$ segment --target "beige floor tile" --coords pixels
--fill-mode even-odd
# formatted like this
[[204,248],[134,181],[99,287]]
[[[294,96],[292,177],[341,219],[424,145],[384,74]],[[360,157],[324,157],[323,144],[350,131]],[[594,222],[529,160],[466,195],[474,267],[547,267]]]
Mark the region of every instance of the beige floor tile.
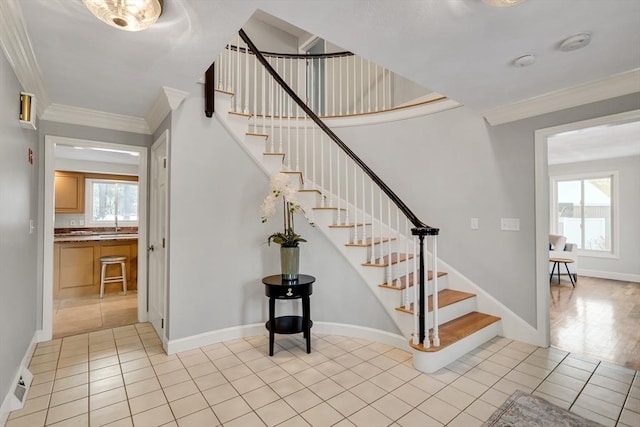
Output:
[[396,420],[400,418],[414,408],[397,397],[391,394],[389,394],[372,403],[371,406],[392,420]]
[[242,395],[243,399],[255,410],[264,406],[281,398],[270,387],[266,386],[261,387],[246,393]]
[[118,375],[121,375],[121,370],[120,365],[113,365],[93,370],[89,372],[89,382],[93,382],[101,380]]
[[[136,350],[131,351],[124,353],[120,352],[118,355],[119,358],[121,363],[129,362],[135,360],[148,357],[148,355],[146,351],[142,349],[138,349]],[[167,356],[163,354],[162,354],[162,356]],[[151,361],[151,358],[148,359]]]
[[207,402],[201,393],[197,393],[173,401],[169,403],[172,410],[176,418],[181,418],[191,414],[199,411],[209,406]]
[[207,390],[211,388],[219,386],[228,382],[222,374],[218,372],[213,372],[215,373],[208,374],[200,377],[194,378],[194,381],[200,390],[203,391]]
[[91,395],[89,400],[90,410],[92,411],[124,401],[127,401],[127,394],[124,387],[119,387],[114,389],[106,391],[102,393]]
[[28,398],[32,398],[44,396],[51,394],[53,386],[53,381],[47,381],[49,382],[41,383],[36,385],[32,383],[29,389]]
[[622,411],[622,405],[617,405],[606,402],[598,398],[583,394],[580,394],[576,400],[572,408],[578,406],[616,421]]
[[361,399],[369,404],[386,394],[385,390],[372,383],[368,381],[366,381],[352,388],[350,391]]
[[238,418],[225,423],[225,427],[264,427],[265,425],[259,417],[254,412],[250,412]]
[[32,386],[49,382],[53,381],[55,377],[55,371],[49,371],[33,375]]
[[435,397],[454,406],[461,411],[463,410],[475,400],[475,397],[458,389],[451,385],[441,390],[435,394]]
[[476,400],[470,405],[465,409],[465,412],[477,419],[483,421],[487,421],[491,416],[497,409],[496,407],[479,399]]
[[208,402],[210,406],[212,406],[229,400],[238,396],[237,391],[232,387],[230,383],[224,383],[217,386],[206,390],[202,392],[203,395]]
[[47,415],[46,423],[51,424],[56,423],[63,420],[74,417],[81,414],[88,413],[88,398],[85,397],[77,400],[73,401],[57,406],[50,408]]
[[439,427],[444,425],[417,409],[414,409],[397,421],[397,424],[403,427]]
[[40,427],[44,426],[45,421],[47,413],[47,410],[42,410],[37,412],[36,412],[16,418],[11,419],[6,422],[5,427]]
[[320,398],[308,389],[305,388],[297,392],[291,394],[283,398],[294,409],[299,413],[301,413],[321,403],[322,401]]
[[430,394],[414,386],[409,383],[406,383],[393,391],[392,394],[397,397],[401,400],[415,407],[417,406],[432,396]]
[[281,397],[285,397],[304,388],[304,385],[298,381],[294,377],[286,377],[275,382],[270,384],[270,387]]
[[37,412],[47,408],[49,404],[49,395],[28,399],[26,400],[24,405],[21,409],[11,412],[8,419],[13,419]]
[[409,382],[409,383],[422,390],[432,395],[436,393],[443,388],[446,387],[446,384],[426,374],[420,374]]
[[122,362],[120,366],[123,373],[131,372],[132,371],[145,368],[147,367],[151,367],[151,363],[148,357],[143,357],[126,362]]
[[120,402],[115,404],[91,411],[90,414],[90,425],[93,427],[102,426],[123,419],[129,419],[131,415],[127,402]]
[[312,427],[300,416],[298,415],[294,417],[289,419],[278,425],[278,427]]
[[88,372],[83,373],[55,380],[53,387],[53,392],[56,392],[88,383]]
[[89,387],[89,391],[91,395],[100,393],[116,388],[124,386],[124,382],[121,375],[117,375],[101,380],[90,383]]
[[120,364],[120,360],[116,355],[112,355],[104,358],[95,359],[89,361],[89,368],[91,371],[108,367]]
[[152,392],[144,394],[134,398],[129,399],[129,405],[131,410],[131,414],[134,415],[148,410],[160,406],[165,405],[167,401],[164,394],[162,390],[157,390]]
[[482,421],[464,412],[462,412],[449,423],[448,426],[455,427],[481,427],[483,423]]
[[211,361],[207,361],[207,362],[190,366],[186,368],[192,378],[195,378],[219,371]]
[[629,389],[629,385],[619,381],[605,377],[600,375],[595,374],[589,379],[588,383],[600,386],[608,389],[615,392],[626,394]]
[[600,423],[604,426],[611,427],[615,426],[616,422],[615,421],[600,414],[590,411],[590,410],[580,406],[573,406],[570,411],[590,420]]
[[222,424],[239,417],[252,411],[250,407],[241,397],[235,397],[230,399],[212,406],[213,411]]
[[70,366],[62,368],[58,368],[56,371],[56,379],[60,379],[87,372],[89,369],[89,365],[87,361],[83,363],[77,364]]
[[368,404],[349,391],[346,391],[342,393],[335,396],[326,402],[330,405],[344,416],[347,417],[351,415],[364,407]]
[[221,369],[221,372],[225,377],[228,381],[233,381],[240,378],[244,377],[253,373],[246,365],[242,364],[225,369]]
[[305,411],[300,414],[308,423],[314,426],[321,427],[330,426],[335,424],[343,418],[343,416],[326,402],[323,402]]
[[489,386],[480,383],[465,376],[462,376],[451,383],[451,386],[468,394],[476,398],[480,396],[489,389]]
[[350,369],[351,371],[365,379],[369,379],[383,372],[382,369],[367,362],[362,363],[355,366]]
[[[256,374],[266,383],[270,383],[289,376],[289,374],[279,366],[273,366],[273,367],[263,370]],[[320,380],[321,379],[326,377],[320,373],[316,370],[312,368],[309,369],[301,372],[296,377],[299,381],[308,386],[309,385]],[[312,375],[318,379],[309,383],[309,381],[305,382],[304,379]]]
[[56,427],[89,427],[89,414],[85,413],[53,424],[47,424],[47,426]]
[[169,422],[174,421],[174,417],[168,404],[166,404],[135,415],[133,415],[134,426],[160,426]]
[[191,380],[191,378],[186,370],[187,369],[182,368],[182,369],[158,376],[158,380],[163,388],[186,381]]
[[240,394],[246,393],[264,386],[266,385],[256,374],[251,374],[230,382],[232,385]]
[[78,386],[73,387],[56,392],[52,393],[50,403],[49,401],[49,406],[52,407],[56,406],[76,400],[83,398],[88,396],[89,390],[89,384],[83,384]]
[[219,421],[213,412],[209,407],[184,417],[177,420],[177,424],[181,427],[202,427],[206,426],[215,427],[220,425]]
[[151,378],[156,377],[156,373],[152,367],[148,367],[132,371],[122,374],[124,382],[128,385]]
[[175,359],[165,363],[155,364],[153,368],[158,376],[172,372],[185,369],[182,363],[179,359]]
[[168,401],[171,402],[178,399],[195,394],[201,392],[193,381],[189,380],[184,382],[173,385],[163,389],[165,395]]
[[352,423],[357,426],[378,427],[389,426],[392,422],[392,420],[384,414],[379,411],[372,406],[367,406],[349,417],[348,420]]
[[133,419],[131,417],[128,417],[121,419],[105,425],[105,427],[134,427],[133,423]]
[[443,424],[447,424],[459,414],[459,409],[452,405],[434,396],[429,399],[420,405],[418,409]]
[[480,397],[480,401],[481,400],[490,404],[496,407],[500,407],[509,397],[510,395],[498,390],[491,388]]
[[571,407],[572,403],[573,402],[568,402],[547,394],[537,390],[532,393],[532,394],[536,396],[538,396],[559,407],[567,410]]
[[127,385],[126,386],[126,391],[129,399],[157,390],[161,389],[160,384],[156,377],[154,377],[142,381]]
[[580,392],[548,381],[545,381],[535,390],[545,394],[567,402],[572,403]]
[[369,381],[374,384],[378,386],[388,392],[390,392],[394,390],[404,383],[404,382],[395,376],[391,374],[387,371],[380,374],[370,379]]
[[297,415],[296,411],[289,406],[285,401],[280,399],[258,409],[256,412],[263,422],[269,427],[278,425],[284,421],[294,417]]

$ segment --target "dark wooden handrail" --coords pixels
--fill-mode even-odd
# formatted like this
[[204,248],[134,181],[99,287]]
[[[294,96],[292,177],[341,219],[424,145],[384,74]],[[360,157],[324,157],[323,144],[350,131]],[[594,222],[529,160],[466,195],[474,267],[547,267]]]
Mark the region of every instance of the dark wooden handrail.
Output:
[[244,31],[241,29],[238,34],[273,78],[296,103],[316,124],[328,136],[371,178],[394,203],[412,223],[416,227],[412,230],[413,234],[422,235],[438,235],[439,229],[431,227],[422,222],[406,205],[365,163],[326,125],[288,85],[280,76],[257,48]]
[[[272,57],[285,58],[312,59],[325,59],[339,57],[343,57],[354,56],[353,52],[345,51],[338,52],[332,53],[327,53],[311,54],[307,53],[303,54],[281,53],[278,53],[261,51],[260,53],[264,56]],[[245,52],[249,51],[246,48],[233,45],[228,45],[224,47],[233,51]],[[251,50],[249,53],[253,53]]]

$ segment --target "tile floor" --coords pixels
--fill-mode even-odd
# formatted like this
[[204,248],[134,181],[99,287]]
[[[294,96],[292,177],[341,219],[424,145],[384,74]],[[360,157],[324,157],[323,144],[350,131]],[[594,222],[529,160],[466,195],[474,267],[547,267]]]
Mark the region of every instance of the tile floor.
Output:
[[561,285],[558,285],[554,277],[550,289],[550,311],[551,345],[567,351],[586,355],[636,370],[640,370],[640,283],[635,283],[579,276],[575,290],[571,285],[567,276],[562,276]]
[[98,295],[54,300],[53,311],[53,338],[59,338],[109,328],[133,324],[138,321],[137,304],[137,291],[131,289],[125,296],[120,293],[107,293],[101,300]]
[[224,342],[169,356],[163,353],[159,340],[150,324],[137,324],[39,343],[29,366],[35,377],[24,408],[11,414],[6,426],[133,426],[296,426],[479,426],[517,389],[534,393],[562,407],[608,426],[640,426],[640,375],[636,371],[552,348],[544,349],[498,337],[433,374],[421,373],[412,368],[410,353],[384,344],[339,336],[313,336],[312,354],[305,354],[300,336],[277,336],[275,356],[268,357],[268,337],[260,336]]

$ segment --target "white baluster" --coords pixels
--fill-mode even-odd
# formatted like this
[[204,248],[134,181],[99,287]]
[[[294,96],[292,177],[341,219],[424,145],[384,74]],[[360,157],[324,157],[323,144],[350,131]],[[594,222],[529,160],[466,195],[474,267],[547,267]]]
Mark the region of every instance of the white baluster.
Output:
[[366,88],[365,90],[367,94],[368,102],[368,112],[371,112],[371,104],[372,94],[371,75],[371,62],[367,60],[367,75],[368,75]]
[[386,76],[385,78],[386,72],[386,70],[383,66],[382,71],[382,110],[386,110]]
[[[401,238],[400,231],[400,209],[396,207],[395,209],[396,213],[396,242],[395,246],[398,253],[400,252],[400,236]],[[394,283],[397,287],[398,286],[400,285],[400,281],[399,277],[394,278]],[[406,278],[407,282],[406,288],[408,291],[408,274]],[[401,276],[399,270],[397,276]],[[404,263],[407,264],[409,263]]]
[[341,150],[337,149],[336,152],[336,165],[337,165],[336,169],[337,173],[336,172],[337,190],[337,224],[344,224],[340,221],[345,217],[342,216],[341,205],[341,181],[340,156]]
[[365,91],[364,80],[364,60],[362,56],[360,56],[360,109],[360,113],[364,113],[364,95]]
[[357,79],[357,72],[356,68],[357,64],[357,59],[355,55],[351,58],[353,58],[353,66],[354,64],[353,71],[353,102],[352,100],[353,106],[353,114],[357,114],[357,88],[358,84]]
[[432,244],[432,254],[433,288],[433,294],[432,298],[433,304],[433,344],[436,348],[440,346],[439,329],[439,320],[438,297],[438,279],[437,256],[437,236],[431,236]]
[[245,92],[244,113],[247,114],[249,113],[249,80],[250,82],[249,73],[249,62],[248,45],[245,49],[244,53],[245,61]]
[[342,80],[343,82],[342,73],[342,65],[344,61],[344,57],[340,57],[339,62],[339,97],[340,95],[339,102],[339,115],[343,115],[343,85]]
[[235,97],[235,107],[234,111],[241,112],[242,110],[241,101],[242,103],[242,91],[241,84],[239,79],[240,69],[240,38],[238,35],[236,43],[236,67],[234,75],[234,79]]
[[[353,220],[354,224],[358,224],[358,192],[357,171],[357,167],[354,161],[353,176],[353,189],[354,199]],[[354,235],[354,242],[359,242],[358,230],[356,227]],[[364,205],[363,203],[362,216],[364,216]],[[364,240],[364,237],[361,239]]]
[[[308,124],[309,118],[305,114],[304,121],[304,176],[309,177],[308,170],[308,157],[309,159],[308,152]],[[309,179],[305,180],[305,189],[306,187],[306,183]]]
[[335,65],[336,57],[332,57],[331,59],[332,67],[332,87],[331,91],[332,95],[332,115],[335,116],[336,96],[335,86],[336,86]]
[[379,105],[380,107],[379,100],[379,84],[378,69],[379,65],[375,64],[375,111],[379,111]]
[[[325,188],[324,183],[325,185],[324,178],[324,132],[321,131],[320,134],[320,187],[323,192]],[[322,197],[322,207],[325,207],[325,199],[326,198]]]
[[[387,234],[386,232],[388,240],[387,245],[387,252],[391,257],[391,244],[392,240],[391,223],[391,203],[389,198],[387,196]],[[387,284],[392,284],[393,280],[393,268],[390,264],[389,273],[387,279]],[[380,192],[381,202],[382,204],[382,198],[383,194],[382,190]]]
[[[349,172],[348,167],[349,157],[345,154],[344,159],[345,157],[345,217],[344,221],[347,225],[349,222],[350,203],[349,194]],[[349,242],[353,244],[353,241]]]
[[[332,150],[333,142],[329,140],[328,147],[329,169],[329,206],[333,207],[333,161]],[[324,202],[324,196],[323,198],[323,204]]]
[[262,119],[262,133],[266,133],[266,119],[267,115],[266,110],[266,70],[263,65],[261,68],[261,90],[262,94],[261,101],[262,105],[261,109]]
[[[416,262],[417,258],[416,243],[417,238],[415,235],[413,238],[413,254],[414,256],[413,261],[414,297],[413,303],[414,323],[414,337],[413,341],[415,345],[419,344],[420,336],[419,313],[419,284],[417,266]],[[429,345],[428,330],[426,324],[425,326],[426,336],[423,344],[426,349]],[[424,317],[427,319],[428,315]]]
[[[258,125],[258,120],[257,116],[258,112],[258,102],[257,69],[257,65],[258,61],[256,55],[252,55],[254,67],[253,68],[253,90],[252,94],[253,98],[253,115],[254,133],[258,133],[257,127]],[[248,51],[246,55],[249,55]]]
[[[382,190],[378,186],[379,190],[378,192],[379,202],[379,242],[380,240],[379,249],[379,255],[381,259],[383,256],[383,248],[384,246],[383,241],[384,237],[383,232],[383,211],[382,194]],[[391,260],[389,260],[389,266],[387,270],[387,277],[391,268]],[[372,188],[374,187],[372,180],[371,182]]]
[[231,81],[232,67],[231,69],[232,63],[232,54],[230,44],[228,44],[226,49],[227,57],[227,67],[228,69],[225,78],[225,87],[228,92],[231,92]]
[[278,118],[279,116],[278,124],[279,130],[278,128],[279,142],[278,153],[284,152],[283,144],[284,136],[283,126],[284,122],[284,117],[283,119],[284,111],[284,92],[282,88],[278,85]]
[[270,125],[271,129],[270,134],[271,148],[270,152],[275,153],[275,134],[274,130],[275,126],[274,120],[275,112],[275,81],[271,75],[269,79],[270,81],[269,89],[270,93],[269,98],[270,108],[269,106],[270,112]]
[[[370,216],[372,225],[371,228],[371,239],[373,243],[375,236],[375,215],[374,192],[374,187],[373,182],[370,182],[370,198],[371,212]],[[372,245],[371,258],[375,261],[375,249],[374,251],[375,246]],[[363,193],[364,191],[364,171],[363,173]],[[389,258],[389,264],[391,261]],[[382,257],[380,261],[382,262]]]

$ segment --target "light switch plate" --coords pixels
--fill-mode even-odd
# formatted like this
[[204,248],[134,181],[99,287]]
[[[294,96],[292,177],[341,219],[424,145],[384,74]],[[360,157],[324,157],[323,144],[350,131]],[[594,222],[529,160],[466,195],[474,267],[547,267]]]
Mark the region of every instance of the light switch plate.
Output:
[[520,231],[520,225],[519,218],[501,218],[501,230],[506,231]]
[[479,228],[479,222],[478,218],[471,218],[471,229],[474,230],[478,230]]

